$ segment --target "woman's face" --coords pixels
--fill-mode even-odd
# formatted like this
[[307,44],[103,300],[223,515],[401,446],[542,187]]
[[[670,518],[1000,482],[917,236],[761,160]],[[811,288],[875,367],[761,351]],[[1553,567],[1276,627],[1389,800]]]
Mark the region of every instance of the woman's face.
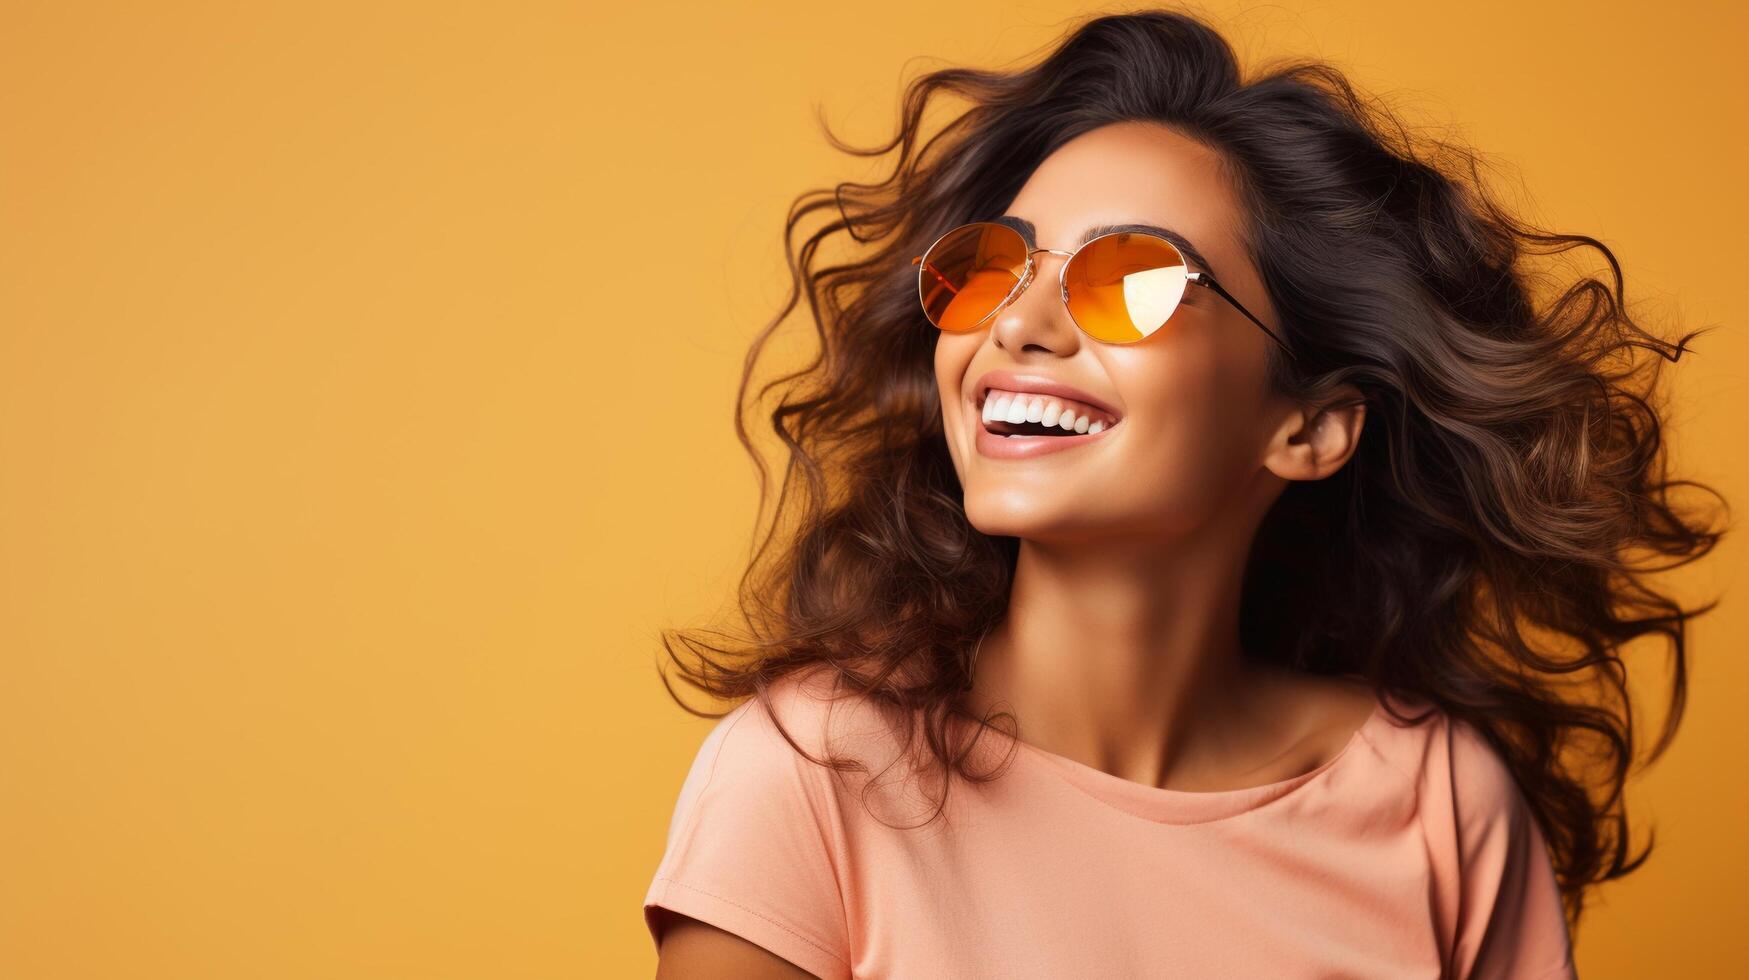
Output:
[[[1259,477],[1266,477],[1272,449],[1293,411],[1265,383],[1268,336],[1213,291],[1192,285],[1164,328],[1135,344],[1110,346],[1078,331],[1055,286],[1065,256],[1039,252],[1037,274],[1024,292],[976,331],[939,334],[935,362],[947,442],[962,484],[967,518],[983,533],[1063,542],[1119,534],[1180,534],[1202,523]],[[1040,164],[1004,213],[1032,223],[1038,247],[1074,251],[1088,228],[1105,224],[1146,223],[1177,231],[1208,263],[1191,260],[1191,271],[1206,271],[1278,335],[1280,322],[1255,269],[1239,246],[1240,208],[1211,150],[1160,125],[1127,121],[1102,127],[1069,141]],[[1114,411],[1117,421],[1094,438],[1026,456],[988,455],[979,449],[985,374],[994,370],[1073,386]]]

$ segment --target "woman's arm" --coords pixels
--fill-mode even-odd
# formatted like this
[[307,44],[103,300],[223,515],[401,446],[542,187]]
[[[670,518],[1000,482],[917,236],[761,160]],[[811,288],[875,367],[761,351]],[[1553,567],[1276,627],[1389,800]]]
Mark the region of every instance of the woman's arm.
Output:
[[817,980],[815,975],[739,936],[693,918],[675,913],[666,913],[671,918],[663,932],[656,980]]

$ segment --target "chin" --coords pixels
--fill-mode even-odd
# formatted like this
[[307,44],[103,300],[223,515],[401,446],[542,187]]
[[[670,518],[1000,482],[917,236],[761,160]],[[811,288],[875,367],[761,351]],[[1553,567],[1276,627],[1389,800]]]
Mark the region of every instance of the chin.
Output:
[[989,536],[1007,536],[1036,540],[1075,536],[1077,532],[1084,532],[1088,529],[1070,510],[1068,501],[1055,498],[1040,499],[1038,495],[1008,491],[970,494],[965,498],[965,512],[969,523],[979,532]]

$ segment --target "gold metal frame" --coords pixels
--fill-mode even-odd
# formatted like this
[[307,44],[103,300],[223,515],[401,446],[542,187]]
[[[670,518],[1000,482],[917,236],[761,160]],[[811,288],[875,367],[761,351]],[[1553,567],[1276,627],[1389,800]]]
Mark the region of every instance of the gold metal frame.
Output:
[[[1022,276],[1014,288],[999,304],[966,331],[976,329],[1009,305],[1024,291],[1034,278],[1037,268],[1034,256],[1041,252],[1065,256],[1066,260],[1059,270],[1059,289],[1061,300],[1067,310],[1069,298],[1066,283],[1066,270],[1080,251],[1095,243],[1116,235],[1136,236],[1143,235],[1167,246],[1183,260],[1183,252],[1165,238],[1145,232],[1119,231],[1096,237],[1071,251],[1043,248],[1029,249],[1025,255],[1025,266]],[[912,259],[912,264],[919,266],[918,293],[920,304],[924,296],[924,273],[931,273],[944,287],[954,289],[937,268],[923,261],[943,240],[973,226],[986,226],[1000,229],[1005,233],[1022,238],[1015,229],[997,222],[970,222],[951,229],[936,238],[922,254]],[[1211,289],[1257,326],[1283,349],[1292,358],[1294,352],[1275,332],[1265,325],[1206,272],[1186,272],[1185,282]],[[1138,343],[1147,338],[1127,342],[1103,340],[1089,333],[1076,321],[1072,310],[1068,310],[1072,322],[1086,335],[1097,342],[1120,345]]]

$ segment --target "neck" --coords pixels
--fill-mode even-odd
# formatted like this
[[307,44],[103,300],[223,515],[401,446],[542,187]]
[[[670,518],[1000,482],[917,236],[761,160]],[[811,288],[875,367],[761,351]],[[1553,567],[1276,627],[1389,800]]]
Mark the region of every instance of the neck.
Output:
[[995,708],[1015,711],[1022,741],[1144,783],[1164,784],[1202,760],[1212,760],[1249,733],[1281,731],[1282,721],[1271,722],[1263,705],[1264,679],[1277,673],[1248,663],[1239,645],[1239,595],[1254,522],[1213,520],[1193,532],[1165,540],[1140,538],[1069,543],[1021,542],[1007,615],[980,643],[972,684],[971,707],[981,714]]

